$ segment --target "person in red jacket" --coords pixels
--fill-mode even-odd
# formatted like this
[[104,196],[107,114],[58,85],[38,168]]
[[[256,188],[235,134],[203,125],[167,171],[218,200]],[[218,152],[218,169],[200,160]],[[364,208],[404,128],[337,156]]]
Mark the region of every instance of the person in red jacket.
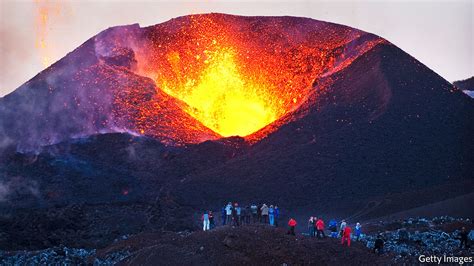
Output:
[[325,226],[324,222],[321,218],[319,219],[318,219],[316,223],[317,235],[318,238],[325,238],[325,236],[324,232]]
[[296,220],[295,220],[292,218],[291,217],[288,223],[289,229],[289,230],[287,234],[295,235],[295,228],[297,224]]
[[344,241],[347,240],[347,242],[348,248],[350,246],[351,234],[352,231],[350,227],[348,226],[347,225],[344,229],[342,237],[341,244],[344,245]]

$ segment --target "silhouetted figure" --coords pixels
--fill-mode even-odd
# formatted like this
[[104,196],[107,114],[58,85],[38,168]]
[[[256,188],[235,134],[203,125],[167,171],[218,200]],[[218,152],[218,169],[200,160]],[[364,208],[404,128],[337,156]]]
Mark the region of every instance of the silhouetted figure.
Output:
[[226,223],[226,207],[223,207],[221,210],[221,219],[222,225],[225,225]]
[[249,224],[250,224],[251,213],[250,212],[250,207],[247,205],[243,210],[244,223]]
[[315,226],[314,225],[314,217],[311,216],[308,221],[308,233],[310,237],[313,237],[314,235]]
[[263,204],[261,208],[262,222],[264,223],[268,223],[269,207],[265,204]]
[[215,225],[214,216],[212,212],[213,211],[209,211],[209,228],[211,229],[215,228]]
[[316,223],[318,220],[319,219],[315,216],[313,219],[313,233],[312,237],[316,237],[317,233],[317,227]]
[[238,203],[235,203],[235,204],[234,208],[236,209],[237,219],[237,226],[241,226],[240,225],[242,221],[242,210],[240,206],[239,207]]
[[232,210],[232,225],[235,226],[239,226],[240,214],[240,208],[238,207],[238,203],[236,203],[235,202],[234,207]]
[[380,255],[381,254],[383,254],[384,250],[384,241],[381,236],[382,235],[378,235],[376,240],[375,241],[374,245],[373,252]]
[[261,209],[263,206],[264,205],[260,206],[257,208],[257,214],[259,223],[263,222],[262,221],[262,213]]
[[459,238],[461,242],[460,243],[460,248],[462,249],[464,245],[465,250],[469,248],[468,239],[468,233],[465,227],[462,227],[462,228],[459,234]]
[[259,218],[258,217],[258,208],[256,204],[252,204],[250,208],[251,214],[253,219],[253,223],[256,223],[257,222]]
[[329,225],[329,229],[331,232],[331,237],[333,238],[337,238],[338,235],[337,230],[337,221],[335,219],[331,219],[333,220],[330,220]]

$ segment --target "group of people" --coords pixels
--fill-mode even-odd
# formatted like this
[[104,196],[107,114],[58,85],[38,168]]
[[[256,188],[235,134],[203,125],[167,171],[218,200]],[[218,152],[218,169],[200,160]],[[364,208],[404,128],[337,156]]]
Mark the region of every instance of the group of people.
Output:
[[222,208],[221,213],[222,221],[222,225],[226,225],[239,226],[243,224],[258,223],[264,223],[269,224],[272,226],[278,226],[278,222],[280,213],[278,206],[263,204],[259,206],[255,204],[247,205],[244,207],[242,207],[237,203],[232,204],[230,201],[226,206]]
[[214,216],[212,212],[213,211],[210,211],[206,212],[202,215],[201,219],[203,223],[203,231],[207,231],[214,228],[215,226]]
[[[329,223],[329,228],[331,232],[330,236],[334,238],[341,237],[341,243],[343,246],[346,241],[348,246],[350,246],[352,234],[352,228],[348,226],[346,221],[342,220],[338,230],[338,224],[336,220],[332,219]],[[310,217],[308,222],[309,236],[313,237],[322,238],[326,237],[324,232],[325,228],[325,224],[323,219],[315,217]],[[382,254],[385,241],[383,239],[380,234],[375,241],[373,251],[378,254]],[[295,228],[297,224],[296,220],[294,218],[290,218],[288,225],[289,227],[288,234],[295,235]],[[362,228],[360,223],[356,223],[355,228],[354,236],[357,241],[360,239],[361,233],[361,228]]]
[[[342,220],[338,228],[338,222],[334,219],[329,221],[328,227],[330,232],[330,237],[336,238],[339,237],[341,238],[341,244],[347,243],[348,246],[350,246],[352,231],[352,227],[348,226],[346,221]],[[325,232],[325,223],[323,219],[311,216],[308,221],[308,228],[309,232],[308,233],[310,237],[324,238],[326,237]],[[361,224],[356,222],[354,233],[354,238],[358,241],[361,235]]]
[[[242,207],[236,202],[235,203],[229,202],[226,206],[222,207],[221,212],[221,223],[224,227],[224,225],[240,226],[245,224],[256,223],[262,223],[269,224],[272,226],[278,226],[278,223],[280,215],[280,210],[277,205],[269,205],[265,204],[259,205],[253,204]],[[202,215],[201,219],[203,223],[203,230],[206,231],[211,229],[215,227],[214,215],[213,215],[212,211],[207,211]]]
[[[221,221],[222,225],[227,225],[238,226],[253,223],[261,223],[268,224],[272,226],[278,226],[280,214],[280,210],[278,206],[263,204],[259,206],[255,204],[248,205],[244,207],[240,207],[238,203],[233,203],[229,202],[221,211]],[[347,247],[351,245],[351,239],[359,240],[361,236],[361,231],[362,227],[360,223],[356,223],[354,230],[347,224],[346,220],[342,220],[339,224],[336,219],[331,219],[328,224],[329,236],[333,238],[341,238],[341,245],[347,243]],[[320,217],[315,217],[311,216],[308,221],[308,235],[311,237],[326,238],[325,229],[326,229],[324,220]],[[207,211],[202,215],[203,229],[205,231],[212,229],[217,225],[212,211]],[[379,234],[374,242],[373,252],[379,254],[383,254],[385,241]],[[468,241],[468,233],[464,226],[458,236],[461,241],[461,247],[469,248]],[[298,223],[294,218],[290,218],[288,222],[288,234],[295,235],[295,229]]]
[[326,236],[324,232],[325,228],[325,224],[323,220],[320,217],[319,219],[316,217],[311,216],[308,222],[309,236],[314,237],[321,238],[325,238]]

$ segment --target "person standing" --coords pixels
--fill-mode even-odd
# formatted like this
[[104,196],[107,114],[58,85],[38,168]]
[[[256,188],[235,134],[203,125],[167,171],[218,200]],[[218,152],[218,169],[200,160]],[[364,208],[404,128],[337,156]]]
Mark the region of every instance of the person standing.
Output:
[[344,220],[341,221],[340,230],[340,235],[342,238],[344,231],[344,230],[347,225],[346,221]]
[[251,207],[250,207],[253,220],[253,223],[256,223],[258,220],[258,208],[256,204],[252,204]]
[[226,207],[222,207],[221,210],[221,222],[223,226],[226,224]]
[[337,221],[335,219],[331,219],[329,223],[329,229],[331,232],[331,237],[333,238],[337,238],[338,234],[337,229]]
[[243,223],[248,224],[250,224],[250,215],[251,217],[250,211],[250,207],[247,205],[243,210]]
[[468,233],[465,227],[462,227],[462,228],[459,234],[459,238],[461,242],[460,243],[460,249],[462,249],[464,245],[465,250],[466,249],[469,247],[468,242]]
[[202,216],[203,227],[203,231],[205,231],[209,230],[209,224],[210,226],[209,219],[209,215],[206,211]]
[[263,223],[268,223],[269,221],[268,222],[269,209],[267,205],[265,204],[263,204],[261,208],[261,212]]
[[237,226],[240,226],[242,223],[242,209],[236,202],[236,206],[235,209],[236,207],[237,221]]
[[273,205],[270,205],[270,207],[268,211],[269,215],[269,222],[271,226],[274,226],[274,209]]
[[251,210],[249,205],[247,213],[247,224],[250,224],[251,223],[252,215]]
[[310,237],[313,237],[314,235],[314,217],[311,216],[308,221],[308,233]]
[[313,228],[314,226],[313,231],[313,237],[316,237],[317,233],[317,223],[318,219],[315,215],[313,221]]
[[232,225],[235,226],[239,226],[240,214],[240,207],[238,207],[238,203],[236,203],[235,202],[234,207],[232,211],[232,216],[233,220]]
[[232,223],[232,215],[233,209],[232,204],[230,201],[225,208],[226,214],[226,224],[231,225]]
[[288,223],[289,229],[287,233],[288,234],[290,234],[294,236],[295,234],[295,228],[297,225],[297,223],[295,219],[291,218],[290,219]]
[[347,246],[350,247],[351,238],[351,234],[352,230],[349,226],[346,225],[344,228],[342,237],[341,242],[342,245],[344,245],[344,242],[347,241]]
[[380,255],[383,254],[384,250],[384,242],[381,235],[378,235],[376,240],[375,241],[374,245],[373,252]]
[[262,213],[261,209],[263,206],[264,205],[259,205],[257,209],[257,215],[259,224],[260,223],[262,223]]
[[320,218],[319,218],[316,223],[317,234],[317,238],[324,238],[326,237],[324,233],[325,226],[324,221]]
[[280,210],[276,204],[274,209],[275,213],[275,219],[274,224],[275,222],[275,227],[278,227],[278,223],[280,215]]
[[356,223],[355,229],[355,233],[356,241],[359,241],[361,234],[361,225],[358,221],[358,223]]
[[211,211],[209,211],[209,229],[211,229],[215,228],[215,224],[213,212]]

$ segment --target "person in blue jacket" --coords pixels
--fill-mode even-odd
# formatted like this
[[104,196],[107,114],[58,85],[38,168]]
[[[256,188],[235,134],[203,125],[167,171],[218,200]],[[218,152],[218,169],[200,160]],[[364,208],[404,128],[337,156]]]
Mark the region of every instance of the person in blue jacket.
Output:
[[274,223],[277,228],[278,226],[278,222],[280,215],[280,210],[276,204],[274,210],[275,214]]
[[331,237],[333,238],[337,238],[338,234],[337,229],[337,221],[335,219],[331,219],[329,223],[328,227],[331,232]]
[[272,205],[270,205],[269,212],[269,222],[271,226],[274,226],[274,218],[275,218],[274,214],[275,214],[274,210],[274,206]]
[[355,235],[356,241],[360,241],[359,240],[361,236],[361,225],[358,221],[358,223],[356,223],[355,230]]

